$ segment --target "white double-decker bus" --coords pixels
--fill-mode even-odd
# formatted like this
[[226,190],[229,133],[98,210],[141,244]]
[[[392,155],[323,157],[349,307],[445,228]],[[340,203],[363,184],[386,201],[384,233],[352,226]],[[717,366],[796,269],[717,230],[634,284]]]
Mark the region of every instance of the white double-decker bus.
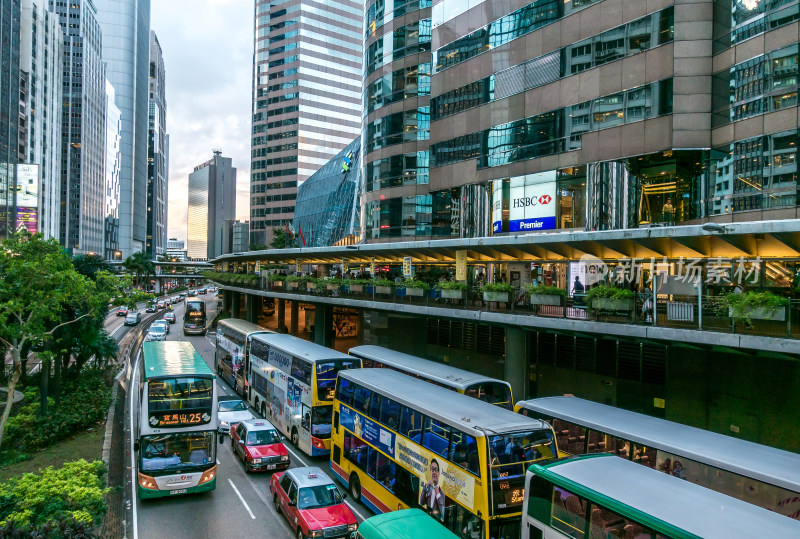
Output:
[[287,436],[297,448],[312,456],[329,455],[330,449],[332,410],[337,373],[342,370],[361,367],[361,360],[287,334],[257,334],[252,337],[248,366],[249,399],[250,404]]
[[257,334],[273,332],[250,322],[240,319],[232,318],[218,321],[216,335],[215,368],[219,378],[228,382],[237,394],[247,397],[249,388],[246,374],[248,370],[247,365],[249,358],[249,352],[253,336]]
[[210,491],[216,488],[217,408],[217,392],[214,373],[189,342],[172,341],[144,342],[139,379],[138,428],[133,449],[138,452],[137,465],[138,472],[137,491],[140,498],[148,498]]

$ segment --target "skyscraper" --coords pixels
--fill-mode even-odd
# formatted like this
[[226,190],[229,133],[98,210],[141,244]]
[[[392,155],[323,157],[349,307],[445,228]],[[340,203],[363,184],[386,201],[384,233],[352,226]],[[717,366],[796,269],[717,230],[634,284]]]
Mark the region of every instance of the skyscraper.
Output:
[[187,225],[187,253],[190,258],[202,260],[216,258],[225,252],[226,242],[224,224],[226,220],[233,220],[236,213],[236,169],[232,167],[232,158],[221,157],[221,150],[214,150],[214,156],[209,161],[197,166],[189,176],[189,190]]
[[115,91],[113,85],[106,80],[106,146],[105,169],[105,259],[110,260],[122,260],[122,254],[119,248],[119,213],[121,153],[120,149],[121,139],[121,113],[115,102]]
[[0,70],[0,131],[0,240],[13,233],[15,216],[14,199],[12,188],[15,183],[15,168],[18,161],[19,93],[19,84],[20,4],[18,0],[0,2]]
[[269,244],[273,227],[282,226],[293,219],[297,187],[359,135],[361,122],[361,84],[363,7],[361,1],[333,0],[323,3],[301,0],[289,6],[283,2],[256,0],[252,106],[250,243]]
[[19,161],[24,164],[17,168],[29,172],[22,190],[17,189],[16,213],[17,227],[22,225],[33,231],[41,232],[47,238],[58,238],[61,178],[61,160],[60,155],[61,133],[62,74],[62,33],[58,17],[33,0],[22,0],[21,6],[20,51],[20,107],[23,114],[20,125],[19,138]]
[[106,102],[105,69],[102,60],[102,36],[94,3],[90,0],[75,0],[69,3],[50,0],[50,10],[58,14],[63,33],[63,78],[61,158],[61,189],[60,242],[73,253],[104,253],[105,205],[105,120]]
[[119,228],[119,247],[124,259],[136,252],[145,250],[147,223],[147,198],[148,118],[149,114],[148,97],[150,54],[150,0],[97,0],[98,15],[103,37],[103,56],[106,63],[107,77],[116,90],[116,104],[121,112],[121,150]]
[[147,207],[147,222],[146,251],[153,258],[166,253],[167,227],[167,203],[168,199],[167,172],[168,154],[166,126],[165,70],[161,46],[154,31],[150,31],[149,106],[148,153]]

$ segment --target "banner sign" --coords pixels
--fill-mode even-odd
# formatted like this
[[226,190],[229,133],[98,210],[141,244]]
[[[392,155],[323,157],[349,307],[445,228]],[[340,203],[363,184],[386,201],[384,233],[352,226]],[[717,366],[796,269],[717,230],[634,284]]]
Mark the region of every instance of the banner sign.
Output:
[[296,273],[302,273],[302,262],[298,259],[295,264],[296,268],[296,270],[295,268]]
[[430,464],[435,459],[440,469],[439,481],[442,492],[448,497],[472,509],[474,502],[474,478],[461,468],[449,463],[434,453],[398,435],[396,439],[396,460],[420,478],[420,485],[424,485],[431,480]]
[[467,250],[460,250],[456,252],[456,270],[455,281],[465,281],[467,278]]
[[349,259],[345,258],[343,258],[342,261],[342,272],[343,274],[348,272],[349,270]]
[[371,275],[375,276],[375,260],[376,259],[372,258],[370,260],[370,268],[369,270]]
[[556,229],[556,193],[555,170],[546,172],[515,177],[507,180],[495,180],[493,192],[493,233],[512,232],[523,232]]
[[370,444],[379,449],[391,457],[395,459],[395,441],[396,435],[392,432],[383,428],[376,422],[345,406],[340,406],[340,422],[343,427],[354,433],[356,437],[360,438]]
[[256,261],[255,264],[255,272],[258,276],[260,273],[261,265],[260,261]]
[[412,275],[412,258],[410,257],[404,257],[403,260],[403,275],[406,277],[411,277]]

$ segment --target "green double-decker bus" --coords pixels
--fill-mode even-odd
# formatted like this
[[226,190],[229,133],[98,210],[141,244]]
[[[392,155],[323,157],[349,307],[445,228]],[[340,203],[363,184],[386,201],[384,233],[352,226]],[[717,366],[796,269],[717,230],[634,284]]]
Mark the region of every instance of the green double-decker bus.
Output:
[[138,430],[134,447],[138,454],[137,464],[138,472],[137,490],[140,498],[149,498],[203,492],[216,489],[216,470],[217,394],[214,373],[191,344],[186,341],[144,342],[139,375]]
[[[427,539],[459,539],[459,536],[450,531],[427,513],[419,509],[407,509],[376,515],[366,520],[360,524],[358,530],[350,536],[356,539],[406,539],[410,537],[423,537]],[[464,532],[469,539],[469,530],[465,527]]]

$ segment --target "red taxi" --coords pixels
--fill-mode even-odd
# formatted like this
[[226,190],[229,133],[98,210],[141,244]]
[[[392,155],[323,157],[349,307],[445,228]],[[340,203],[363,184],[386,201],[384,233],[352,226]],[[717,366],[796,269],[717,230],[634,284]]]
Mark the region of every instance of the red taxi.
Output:
[[259,471],[273,471],[287,469],[290,463],[288,452],[282,442],[283,438],[271,423],[262,419],[253,419],[240,422],[230,430],[231,441],[234,453],[242,460],[246,472]]
[[273,495],[273,500],[277,513],[283,513],[299,538],[324,538],[328,539],[349,537],[357,528],[357,521],[351,510],[344,502],[346,494],[339,491],[335,483],[319,467],[303,467],[288,470],[283,473],[272,475],[270,482],[270,490]]

